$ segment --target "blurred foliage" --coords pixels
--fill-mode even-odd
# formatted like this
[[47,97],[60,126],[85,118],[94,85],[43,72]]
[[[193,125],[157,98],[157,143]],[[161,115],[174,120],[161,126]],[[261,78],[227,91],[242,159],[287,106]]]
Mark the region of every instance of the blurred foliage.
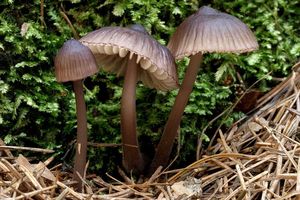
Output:
[[[193,160],[199,134],[208,123],[236,100],[236,85],[241,85],[241,77],[247,88],[258,79],[264,78],[257,86],[264,92],[277,83],[272,81],[272,77],[284,77],[289,73],[291,66],[300,58],[300,5],[299,1],[267,0],[255,0],[250,2],[245,0],[226,1],[216,0],[195,1],[176,0],[150,0],[146,1],[138,0],[108,0],[104,1],[88,0],[75,0],[65,1],[61,0],[47,1],[33,0],[29,3],[19,0],[5,0],[0,3],[0,130],[0,136],[8,144],[41,147],[55,149],[58,157],[64,158],[67,163],[71,164],[72,153],[66,154],[73,151],[72,142],[75,138],[76,132],[75,101],[71,83],[60,84],[56,82],[53,68],[53,59],[57,51],[65,41],[73,37],[71,30],[62,14],[66,14],[80,36],[104,26],[124,26],[134,23],[142,24],[160,43],[167,44],[169,37],[183,20],[203,5],[208,5],[233,15],[244,21],[256,33],[260,46],[260,50],[246,55],[218,54],[205,55],[205,59],[183,118],[179,143],[182,147],[178,163],[184,165]],[[86,97],[88,108],[88,120],[89,138],[90,142],[107,143],[120,143],[120,99],[122,91],[122,79],[101,71],[98,74],[85,80]],[[165,93],[145,88],[140,82],[137,89],[138,128],[142,148],[151,158],[178,90]],[[115,169],[115,164],[119,165],[121,160],[120,148],[97,148],[89,147],[90,170],[102,173]],[[180,80],[182,80],[188,59],[178,62],[178,69]],[[237,111],[225,120],[227,126],[242,115]],[[212,128],[206,130],[206,139],[212,135],[218,124],[214,124]]]

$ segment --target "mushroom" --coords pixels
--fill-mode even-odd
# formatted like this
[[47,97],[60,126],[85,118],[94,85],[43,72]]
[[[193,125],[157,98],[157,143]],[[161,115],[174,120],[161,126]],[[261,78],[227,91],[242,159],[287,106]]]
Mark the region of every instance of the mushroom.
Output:
[[151,171],[155,170],[159,165],[165,166],[170,155],[180,122],[190,94],[197,76],[198,70],[202,60],[203,53],[210,52],[225,52],[240,53],[252,51],[258,49],[258,44],[255,37],[249,28],[241,21],[235,17],[225,13],[220,12],[212,8],[205,6],[203,6],[194,14],[190,16],[180,24],[171,38],[168,44],[168,47],[177,60],[181,59],[185,57],[190,57],[190,61],[182,84],[176,98],[167,122],[165,126],[163,134],[158,146],[154,159],[151,165]]
[[98,71],[97,65],[94,57],[90,49],[83,45],[76,40],[72,39],[67,41],[66,41],[55,57],[55,72],[56,78],[58,82],[65,82],[72,81],[75,95],[76,103],[77,127],[77,141],[75,158],[74,165],[74,178],[78,183],[78,189],[81,190],[82,186],[82,181],[78,174],[83,177],[86,164],[87,144],[87,126],[86,107],[84,99],[84,96],[82,80],[85,78],[94,74]]
[[123,166],[128,171],[133,170],[139,172],[143,171],[145,164],[140,151],[137,138],[136,127],[136,87],[137,81],[141,80],[147,87],[154,88],[165,91],[177,88],[178,84],[177,75],[174,58],[168,49],[160,44],[149,35],[141,25],[133,25],[127,28],[119,27],[104,27],[88,34],[79,40],[81,43],[89,47],[95,56],[98,65],[108,71],[115,73],[119,76],[124,75],[124,83],[121,101],[121,127],[123,154]]

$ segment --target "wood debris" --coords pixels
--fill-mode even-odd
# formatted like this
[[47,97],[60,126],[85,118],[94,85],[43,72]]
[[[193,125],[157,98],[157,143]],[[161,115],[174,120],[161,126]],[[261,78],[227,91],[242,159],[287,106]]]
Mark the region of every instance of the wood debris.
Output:
[[248,119],[239,125],[235,124],[233,128],[224,133],[219,129],[219,138],[216,144],[209,149],[210,155],[208,153],[199,160],[190,165],[168,179],[169,184],[175,184],[188,178],[193,177],[198,178],[202,181],[201,185],[202,193],[201,199],[276,199],[300,199],[300,144],[299,139],[300,101],[299,97],[300,91],[300,76],[298,72],[293,72],[289,77],[260,99],[256,108]]
[[[118,199],[122,200],[131,199],[130,197],[145,199],[152,199],[153,195],[149,193],[138,191],[133,187],[122,184],[115,185],[107,183],[97,176],[90,176],[88,181],[84,181],[86,184],[84,193],[77,192],[73,187],[75,183],[72,179],[72,173],[64,173],[55,166],[52,171],[46,166],[54,159],[50,158],[44,162],[39,162],[36,164],[31,164],[21,153],[16,159],[6,148],[5,151],[8,156],[15,159],[7,159],[4,157],[0,157],[0,199],[32,199],[49,200],[54,199],[58,200],[63,199],[76,199],[80,200],[91,199],[99,199],[103,200]],[[89,181],[90,185],[87,184]]]

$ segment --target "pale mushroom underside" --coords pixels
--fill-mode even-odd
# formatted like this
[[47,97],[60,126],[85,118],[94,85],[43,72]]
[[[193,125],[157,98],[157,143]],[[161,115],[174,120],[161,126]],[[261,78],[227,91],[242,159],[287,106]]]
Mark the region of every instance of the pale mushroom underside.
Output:
[[169,50],[145,34],[125,28],[115,27],[106,27],[93,32],[79,40],[85,45],[89,47],[95,56],[98,66],[107,71],[115,73],[119,76],[123,76],[126,70],[128,59],[132,58],[135,53],[137,56],[136,62],[140,65],[138,80],[141,80],[147,87],[154,88],[164,91],[171,90],[177,88],[178,86],[177,74],[174,59]]

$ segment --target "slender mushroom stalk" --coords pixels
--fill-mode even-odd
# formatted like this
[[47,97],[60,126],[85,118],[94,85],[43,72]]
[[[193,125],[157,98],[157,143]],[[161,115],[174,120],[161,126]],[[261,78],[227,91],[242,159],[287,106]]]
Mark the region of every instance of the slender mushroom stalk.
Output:
[[191,57],[190,62],[187,68],[184,79],[177,95],[172,109],[165,126],[164,131],[159,144],[157,148],[156,152],[158,152],[154,158],[151,165],[150,170],[152,172],[158,168],[161,165],[165,166],[168,161],[173,145],[175,139],[177,135],[177,130],[179,127],[181,119],[193,88],[194,83],[195,83],[198,71],[202,61],[203,56],[201,52]]
[[144,168],[144,164],[145,164],[140,151],[137,138],[136,125],[136,86],[138,78],[137,79],[138,71],[138,65],[136,62],[136,57],[134,54],[133,58],[129,59],[128,62],[124,78],[124,82],[122,94],[121,105],[121,126],[123,149],[123,164],[126,169],[136,169],[141,172]]
[[168,46],[176,59],[181,59],[186,56],[191,56],[189,65],[186,72],[183,82],[176,98],[167,122],[161,139],[158,145],[156,153],[150,167],[150,174],[160,166],[166,166],[175,140],[182,116],[197,76],[198,68],[202,60],[202,54],[205,52],[228,52],[239,53],[251,51],[257,49],[258,45],[255,37],[249,28],[245,24],[235,17],[225,13],[220,12],[207,6],[203,6],[194,14],[189,17],[179,26],[170,40]]
[[132,171],[142,172],[144,168],[145,164],[140,151],[137,138],[136,126],[136,91],[135,89],[137,81],[141,80],[148,87],[167,91],[178,87],[177,76],[174,58],[169,50],[165,47],[161,45],[150,36],[142,26],[138,25],[133,25],[129,28],[115,27],[104,27],[98,30],[94,31],[83,37],[80,41],[85,45],[89,47],[95,56],[98,65],[108,71],[125,76],[121,102],[121,129],[123,149],[123,166],[128,171]]
[[77,138],[76,151],[74,165],[74,170],[73,179],[78,182],[77,187],[78,191],[82,191],[82,179],[78,176],[84,177],[84,173],[86,164],[87,146],[87,125],[86,106],[84,98],[83,85],[82,83],[83,79],[98,72],[98,71],[95,59],[91,51],[85,46],[73,39],[66,41],[61,49],[60,49],[55,58],[55,72],[56,78],[58,82],[63,82],[72,81],[75,95],[76,105],[77,127]]
[[87,133],[87,121],[86,110],[86,106],[84,98],[83,85],[82,80],[75,80],[77,81],[73,81],[73,87],[75,95],[76,106],[77,126],[77,136],[76,151],[74,161],[74,180],[78,182],[78,189],[82,191],[82,182],[78,174],[83,178],[84,176],[85,168],[86,164],[87,146],[87,142],[88,138]]

